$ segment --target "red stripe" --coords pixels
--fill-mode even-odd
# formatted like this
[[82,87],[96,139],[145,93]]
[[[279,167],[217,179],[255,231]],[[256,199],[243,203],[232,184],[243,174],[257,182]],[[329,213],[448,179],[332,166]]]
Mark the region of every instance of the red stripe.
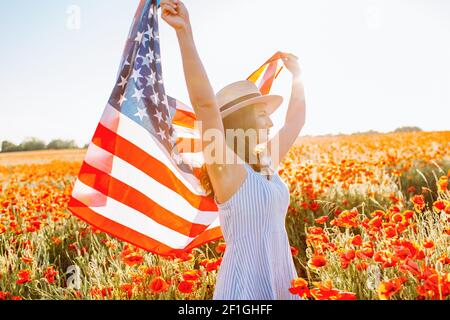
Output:
[[156,159],[132,143],[118,135],[101,124],[99,124],[92,140],[95,145],[117,156],[148,175],[163,185],[184,197],[194,208],[197,208],[201,211],[219,211],[212,197],[208,197],[195,194],[180,181],[165,164]]
[[176,109],[175,115],[174,116],[172,120],[172,123],[178,125],[193,129],[194,127],[194,122],[196,119],[195,114],[184,110]]
[[144,214],[156,222],[182,234],[189,237],[195,237],[206,229],[207,225],[192,223],[182,218],[170,211],[162,207],[144,194],[130,186],[104,172],[92,166],[85,162],[83,162],[78,178],[83,183],[109,197],[119,202]]
[[119,239],[130,243],[152,253],[165,256],[171,256],[179,252],[185,252],[181,249],[175,249],[164,244],[154,239],[144,235],[136,231],[98,214],[94,211],[73,197],[70,197],[68,208],[75,216],[101,230]]
[[270,63],[278,60],[282,57],[287,57],[288,55],[287,53],[283,53],[279,51],[276,53],[271,57],[263,64],[252,73],[247,79],[253,78],[252,77],[253,75],[261,69],[261,68]]
[[211,241],[214,241],[223,238],[223,235],[220,226],[218,226],[205,231],[191,242],[187,247],[186,249],[192,249],[200,246]]
[[269,94],[273,81],[275,77],[275,74],[278,63],[278,61],[275,61],[270,64],[267,69],[263,77],[262,84],[261,82],[260,90],[262,95],[266,95]]

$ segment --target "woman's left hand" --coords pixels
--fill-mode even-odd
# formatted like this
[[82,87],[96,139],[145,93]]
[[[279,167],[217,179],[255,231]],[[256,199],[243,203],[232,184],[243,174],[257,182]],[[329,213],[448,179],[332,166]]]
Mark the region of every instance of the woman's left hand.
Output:
[[299,58],[296,56],[290,53],[288,53],[287,56],[282,57],[283,62],[287,69],[291,72],[293,76],[299,76],[301,73],[301,69],[298,60]]

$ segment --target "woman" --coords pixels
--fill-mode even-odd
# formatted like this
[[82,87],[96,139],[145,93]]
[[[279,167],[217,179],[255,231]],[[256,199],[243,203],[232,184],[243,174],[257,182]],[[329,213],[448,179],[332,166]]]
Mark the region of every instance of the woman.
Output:
[[[268,129],[273,126],[270,116],[282,102],[282,97],[271,95],[262,96],[257,88],[251,81],[239,81],[224,88],[215,95],[198,54],[194,41],[188,12],[184,4],[178,0],[161,0],[162,17],[176,32],[182,57],[184,72],[190,99],[198,121],[202,122],[202,131],[212,130],[220,133],[218,137],[222,149],[216,151],[223,154],[227,161],[219,161],[206,152],[209,141],[201,133],[205,166],[205,176],[202,180],[202,185],[213,195],[219,209],[220,224],[227,246],[217,278],[213,299],[231,300],[240,299],[300,299],[289,292],[290,281],[297,276],[285,227],[285,218],[289,202],[289,190],[275,169],[273,176],[268,168],[277,168],[279,163],[296,140],[305,122],[305,103],[303,85],[300,79],[300,68],[296,57],[290,54],[282,60],[293,77],[292,92],[284,126],[272,139],[268,140]],[[230,143],[229,134],[239,130],[258,130],[257,140],[252,142],[247,136],[238,136],[237,140],[242,139],[246,143],[236,143],[236,134]],[[266,161],[257,156],[255,163],[251,163],[256,145],[266,143]],[[238,161],[228,161],[235,158],[238,153]],[[264,170],[267,176],[261,175]]]

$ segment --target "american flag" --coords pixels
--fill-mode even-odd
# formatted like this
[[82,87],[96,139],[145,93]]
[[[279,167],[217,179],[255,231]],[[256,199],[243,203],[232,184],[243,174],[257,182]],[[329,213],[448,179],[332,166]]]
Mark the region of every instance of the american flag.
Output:
[[[217,206],[213,198],[207,196],[199,181],[200,168],[204,162],[201,150],[183,151],[181,145],[198,145],[200,135],[194,127],[195,115],[193,108],[166,94],[163,81],[159,40],[158,17],[159,0],[141,0],[133,21],[122,57],[116,84],[91,141],[73,188],[68,207],[74,215],[98,229],[152,253],[165,256],[178,256],[208,242],[222,238]],[[283,53],[278,52],[252,74],[248,79],[257,83],[262,93],[267,95],[274,80],[283,67],[278,64]]]

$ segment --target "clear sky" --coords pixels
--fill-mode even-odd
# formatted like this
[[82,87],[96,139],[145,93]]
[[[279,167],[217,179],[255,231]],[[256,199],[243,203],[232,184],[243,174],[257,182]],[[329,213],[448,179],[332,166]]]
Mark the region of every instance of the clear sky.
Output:
[[[244,79],[274,53],[279,50],[299,55],[303,69],[307,103],[306,124],[300,135],[347,133],[372,129],[386,132],[405,125],[418,126],[427,131],[449,129],[450,99],[450,0],[392,0],[386,1],[364,0],[306,0],[184,0],[190,14],[198,49],[215,91],[232,82]],[[73,139],[80,145],[90,141],[114,85],[125,41],[139,0],[13,0],[0,0],[0,100],[0,140],[10,140],[17,143],[30,136],[41,138],[47,142],[54,138]],[[189,104],[175,32],[160,19],[163,75],[168,93]],[[285,96],[285,104],[272,116],[277,129],[283,123],[290,91],[289,73],[283,71],[272,91]]]

